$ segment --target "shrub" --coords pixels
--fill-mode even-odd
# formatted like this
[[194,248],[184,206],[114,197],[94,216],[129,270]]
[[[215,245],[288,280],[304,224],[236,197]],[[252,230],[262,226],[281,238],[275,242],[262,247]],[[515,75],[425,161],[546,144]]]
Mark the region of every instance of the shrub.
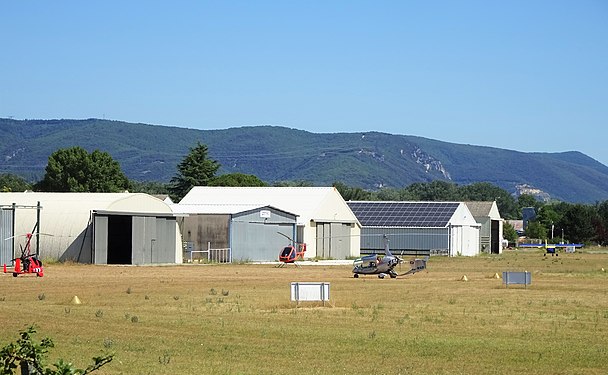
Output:
[[20,332],[20,337],[16,342],[10,343],[0,350],[0,375],[7,375],[14,374],[18,367],[21,369],[21,373],[30,373],[50,375],[75,374],[84,375],[95,371],[113,360],[114,354],[109,354],[97,357],[93,357],[93,364],[89,365],[86,369],[77,369],[70,363],[60,359],[53,365],[55,369],[46,366],[44,362],[48,349],[55,346],[50,338],[43,338],[40,343],[35,343],[32,337],[36,332],[35,327],[31,326],[25,330]]

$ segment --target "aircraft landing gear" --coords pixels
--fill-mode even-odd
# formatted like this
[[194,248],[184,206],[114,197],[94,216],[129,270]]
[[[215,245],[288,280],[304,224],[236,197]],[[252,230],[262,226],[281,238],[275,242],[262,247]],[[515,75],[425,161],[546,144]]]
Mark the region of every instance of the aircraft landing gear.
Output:
[[383,273],[379,274],[378,273],[378,277],[381,279],[383,279],[386,275]]
[[359,274],[354,274],[353,277],[355,278],[359,278]]

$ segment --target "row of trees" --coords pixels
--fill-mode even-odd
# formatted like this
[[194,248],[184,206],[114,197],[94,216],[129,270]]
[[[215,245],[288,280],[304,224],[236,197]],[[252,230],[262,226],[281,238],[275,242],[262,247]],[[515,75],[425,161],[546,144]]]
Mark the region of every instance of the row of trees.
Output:
[[608,244],[608,201],[602,201],[593,205],[573,204],[563,202],[543,203],[538,201],[535,207],[537,216],[527,224],[526,235],[531,238],[537,238],[557,242],[557,239],[569,242],[578,243],[595,243],[603,246]]
[[141,192],[152,194],[169,194],[174,201],[179,201],[194,186],[265,186],[266,184],[255,176],[238,173],[215,176],[221,165],[216,161],[209,158],[207,146],[198,142],[178,165],[176,174],[169,183],[153,182],[141,182],[128,179],[117,162],[108,153],[97,150],[90,153],[81,147],[75,147],[59,150],[50,155],[48,161],[43,178],[39,182],[29,183],[22,178],[12,174],[0,174],[0,192],[33,190],[43,192],[120,192],[124,191]]
[[[178,164],[176,174],[169,183],[132,181],[126,177],[119,165],[108,153],[96,150],[90,153],[80,147],[61,149],[50,155],[43,179],[32,185],[16,175],[0,174],[0,191],[22,191],[30,189],[47,192],[115,192],[128,191],[155,194],[169,194],[174,201],[178,201],[194,186],[269,186],[256,176],[238,173],[216,176],[221,164],[209,157],[207,146],[198,142]],[[523,207],[534,207],[538,216],[527,224],[526,235],[533,238],[546,239],[562,238],[571,242],[593,242],[603,245],[608,244],[608,200],[594,205],[573,204],[562,202],[543,202],[530,195],[522,195],[516,198],[507,191],[490,183],[484,182],[460,186],[451,182],[437,181],[414,183],[402,189],[384,188],[377,191],[370,191],[357,187],[351,187],[339,182],[333,183],[345,200],[420,201],[495,201],[503,219],[521,219]],[[312,186],[305,181],[276,182],[274,186]],[[506,238],[516,236],[515,231],[507,225],[505,230]]]

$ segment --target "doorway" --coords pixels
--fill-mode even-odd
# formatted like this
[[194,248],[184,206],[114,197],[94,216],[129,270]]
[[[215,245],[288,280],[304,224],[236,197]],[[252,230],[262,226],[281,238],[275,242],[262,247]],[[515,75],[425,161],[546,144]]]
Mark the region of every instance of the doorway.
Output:
[[108,218],[107,247],[107,264],[132,264],[132,216],[110,215]]
[[491,243],[491,253],[494,254],[499,254],[500,252],[500,246],[499,225],[499,221],[497,220],[491,220],[491,235],[490,239]]

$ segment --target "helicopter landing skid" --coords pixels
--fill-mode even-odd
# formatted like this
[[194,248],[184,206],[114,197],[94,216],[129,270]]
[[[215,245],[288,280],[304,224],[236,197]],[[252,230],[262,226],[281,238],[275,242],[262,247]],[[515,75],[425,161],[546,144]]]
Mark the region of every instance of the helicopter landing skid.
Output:
[[293,264],[298,268],[302,267],[301,266],[295,262],[291,263],[287,263],[283,262],[281,263],[275,267],[278,268],[282,268],[287,264]]

